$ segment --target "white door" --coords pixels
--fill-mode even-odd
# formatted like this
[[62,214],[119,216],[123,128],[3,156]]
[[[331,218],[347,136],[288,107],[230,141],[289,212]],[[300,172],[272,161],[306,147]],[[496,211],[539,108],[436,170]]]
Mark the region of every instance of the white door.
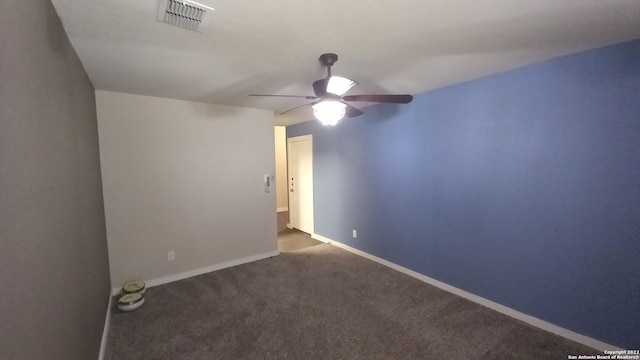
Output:
[[292,227],[311,234],[314,232],[313,209],[313,154],[312,135],[306,135],[288,139],[288,156],[289,172],[288,176],[289,190],[290,194],[289,199],[290,219]]

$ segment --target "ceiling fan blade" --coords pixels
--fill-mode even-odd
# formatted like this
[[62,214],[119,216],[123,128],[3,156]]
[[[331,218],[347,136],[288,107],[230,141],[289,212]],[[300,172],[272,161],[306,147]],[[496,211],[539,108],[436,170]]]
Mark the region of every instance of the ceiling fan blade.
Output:
[[354,86],[358,84],[358,83],[350,79],[338,76],[331,76],[328,81],[326,88],[327,92],[340,96],[346,93],[350,89]]
[[311,100],[316,99],[317,99],[317,96],[310,96],[290,95],[284,95],[264,94],[251,94],[248,96],[259,97],[280,97],[299,98],[303,98]]
[[413,95],[404,94],[402,95],[348,95],[341,98],[345,101],[360,101],[367,102],[390,103],[394,103],[405,104],[410,103],[413,99]]
[[363,114],[363,112],[357,108],[351,105],[345,103],[347,106],[345,110],[345,112],[346,116],[351,118],[359,116]]
[[287,110],[279,113],[279,115],[282,115],[293,111],[306,106],[310,106],[314,105],[319,102],[318,101],[314,101],[316,102],[313,102],[301,105]]
[[317,97],[321,97],[326,95],[327,91],[328,79],[321,79],[316,81],[312,84],[314,92]]

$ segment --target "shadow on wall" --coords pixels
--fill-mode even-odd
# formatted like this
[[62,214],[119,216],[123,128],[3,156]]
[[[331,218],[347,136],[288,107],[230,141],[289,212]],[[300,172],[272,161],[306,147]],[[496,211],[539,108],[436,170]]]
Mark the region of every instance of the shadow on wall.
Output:
[[375,110],[374,108],[369,117],[369,121],[382,122],[391,121],[395,119],[401,110],[399,109],[404,105],[398,104],[382,104],[376,105]]
[[67,50],[66,34],[63,33],[63,28],[60,20],[53,6],[47,6],[47,38],[50,49],[52,53],[61,54],[65,54]]

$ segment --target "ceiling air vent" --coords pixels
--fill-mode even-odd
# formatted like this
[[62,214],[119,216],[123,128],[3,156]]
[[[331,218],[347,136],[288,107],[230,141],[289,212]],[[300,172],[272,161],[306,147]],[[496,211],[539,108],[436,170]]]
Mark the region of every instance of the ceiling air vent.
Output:
[[208,10],[214,10],[213,8],[188,0],[160,0],[157,20],[166,23],[190,30],[199,32],[205,15]]

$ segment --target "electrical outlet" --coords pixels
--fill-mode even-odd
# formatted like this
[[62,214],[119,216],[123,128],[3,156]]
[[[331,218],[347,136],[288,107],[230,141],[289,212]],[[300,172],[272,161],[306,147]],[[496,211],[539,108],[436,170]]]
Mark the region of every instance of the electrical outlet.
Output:
[[169,251],[167,254],[168,261],[174,261],[175,259],[175,252],[173,251]]
[[355,230],[352,230],[352,236],[353,238],[357,238],[357,230],[353,229]]

